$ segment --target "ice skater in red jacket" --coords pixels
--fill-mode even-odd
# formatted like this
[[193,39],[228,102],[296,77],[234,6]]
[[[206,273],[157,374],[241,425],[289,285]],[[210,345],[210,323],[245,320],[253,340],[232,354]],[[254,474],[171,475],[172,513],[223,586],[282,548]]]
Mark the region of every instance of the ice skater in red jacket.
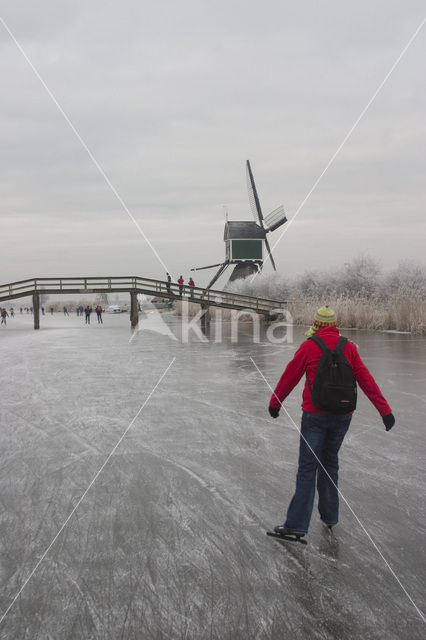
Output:
[[[307,378],[303,392],[301,431],[298,468],[295,493],[289,505],[285,522],[274,529],[275,533],[282,535],[297,535],[301,537],[307,533],[313,508],[316,486],[318,493],[318,507],[321,520],[326,526],[331,527],[337,524],[339,515],[338,476],[338,452],[351,422],[352,413],[336,414],[320,411],[313,403],[309,386],[312,385],[318,363],[323,353],[321,347],[312,340],[307,339],[301,345],[287,366],[278,383],[269,403],[269,413],[274,418],[278,417],[281,404],[305,374]],[[350,365],[357,383],[373,404],[381,415],[387,431],[396,423],[392,411],[371,374],[359,356],[356,345],[348,340],[345,345],[343,353]],[[321,337],[331,349],[335,349],[340,336],[336,323],[336,315],[327,305],[317,311],[314,317],[314,324],[306,334],[309,337],[315,334]]]

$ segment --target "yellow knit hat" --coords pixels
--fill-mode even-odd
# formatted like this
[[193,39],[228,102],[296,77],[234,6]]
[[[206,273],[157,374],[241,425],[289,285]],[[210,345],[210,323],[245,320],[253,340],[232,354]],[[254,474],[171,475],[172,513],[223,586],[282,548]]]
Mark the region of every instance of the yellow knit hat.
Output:
[[337,321],[336,316],[333,310],[328,307],[328,304],[318,309],[314,317],[314,322],[310,329],[304,334],[309,337],[317,331],[322,328],[329,326],[336,326]]

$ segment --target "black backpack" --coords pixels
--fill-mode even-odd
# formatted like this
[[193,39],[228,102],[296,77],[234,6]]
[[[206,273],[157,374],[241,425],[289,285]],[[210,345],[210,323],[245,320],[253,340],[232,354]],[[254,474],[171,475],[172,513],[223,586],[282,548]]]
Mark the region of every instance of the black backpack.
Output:
[[312,387],[307,377],[313,403],[317,409],[334,414],[346,414],[355,410],[357,401],[357,387],[352,368],[343,353],[347,338],[341,336],[334,350],[329,347],[321,337],[314,335],[308,338],[314,340],[324,351],[318,363]]

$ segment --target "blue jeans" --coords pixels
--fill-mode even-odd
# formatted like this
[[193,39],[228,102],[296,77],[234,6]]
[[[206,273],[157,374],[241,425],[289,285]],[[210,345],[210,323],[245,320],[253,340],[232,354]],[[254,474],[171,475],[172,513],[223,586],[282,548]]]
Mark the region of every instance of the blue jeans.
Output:
[[304,412],[302,416],[298,471],[296,481],[296,490],[288,509],[285,525],[288,529],[298,532],[307,533],[313,508],[315,493],[315,481],[319,497],[318,507],[321,519],[328,525],[337,525],[339,512],[338,479],[338,452],[349,427],[352,414],[337,415],[324,413]]

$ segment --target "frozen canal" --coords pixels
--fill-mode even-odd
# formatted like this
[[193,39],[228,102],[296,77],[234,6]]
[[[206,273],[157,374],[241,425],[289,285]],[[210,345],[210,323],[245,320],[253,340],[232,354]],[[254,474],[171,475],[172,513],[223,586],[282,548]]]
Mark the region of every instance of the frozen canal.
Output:
[[[424,609],[425,579],[425,425],[426,339],[407,335],[348,332],[383,389],[398,422],[387,434],[379,416],[363,395],[341,453],[341,491],[380,549],[369,540],[348,507],[341,502],[341,521],[332,537],[323,529],[314,510],[307,546],[283,545],[265,536],[265,530],[281,522],[294,487],[299,435],[285,414],[275,421],[266,414],[270,391],[250,360],[250,355],[273,387],[303,335],[301,329],[294,330],[295,345],[253,344],[249,330],[236,344],[231,341],[183,344],[153,331],[139,331],[130,342],[129,316],[104,316],[104,326],[84,326],[84,319],[58,314],[41,318],[41,331],[32,330],[30,315],[11,318],[1,330],[0,605],[0,636],[2,640],[175,639],[414,639],[426,637],[426,628],[416,607]],[[300,424],[300,387],[286,402],[289,413]]]

